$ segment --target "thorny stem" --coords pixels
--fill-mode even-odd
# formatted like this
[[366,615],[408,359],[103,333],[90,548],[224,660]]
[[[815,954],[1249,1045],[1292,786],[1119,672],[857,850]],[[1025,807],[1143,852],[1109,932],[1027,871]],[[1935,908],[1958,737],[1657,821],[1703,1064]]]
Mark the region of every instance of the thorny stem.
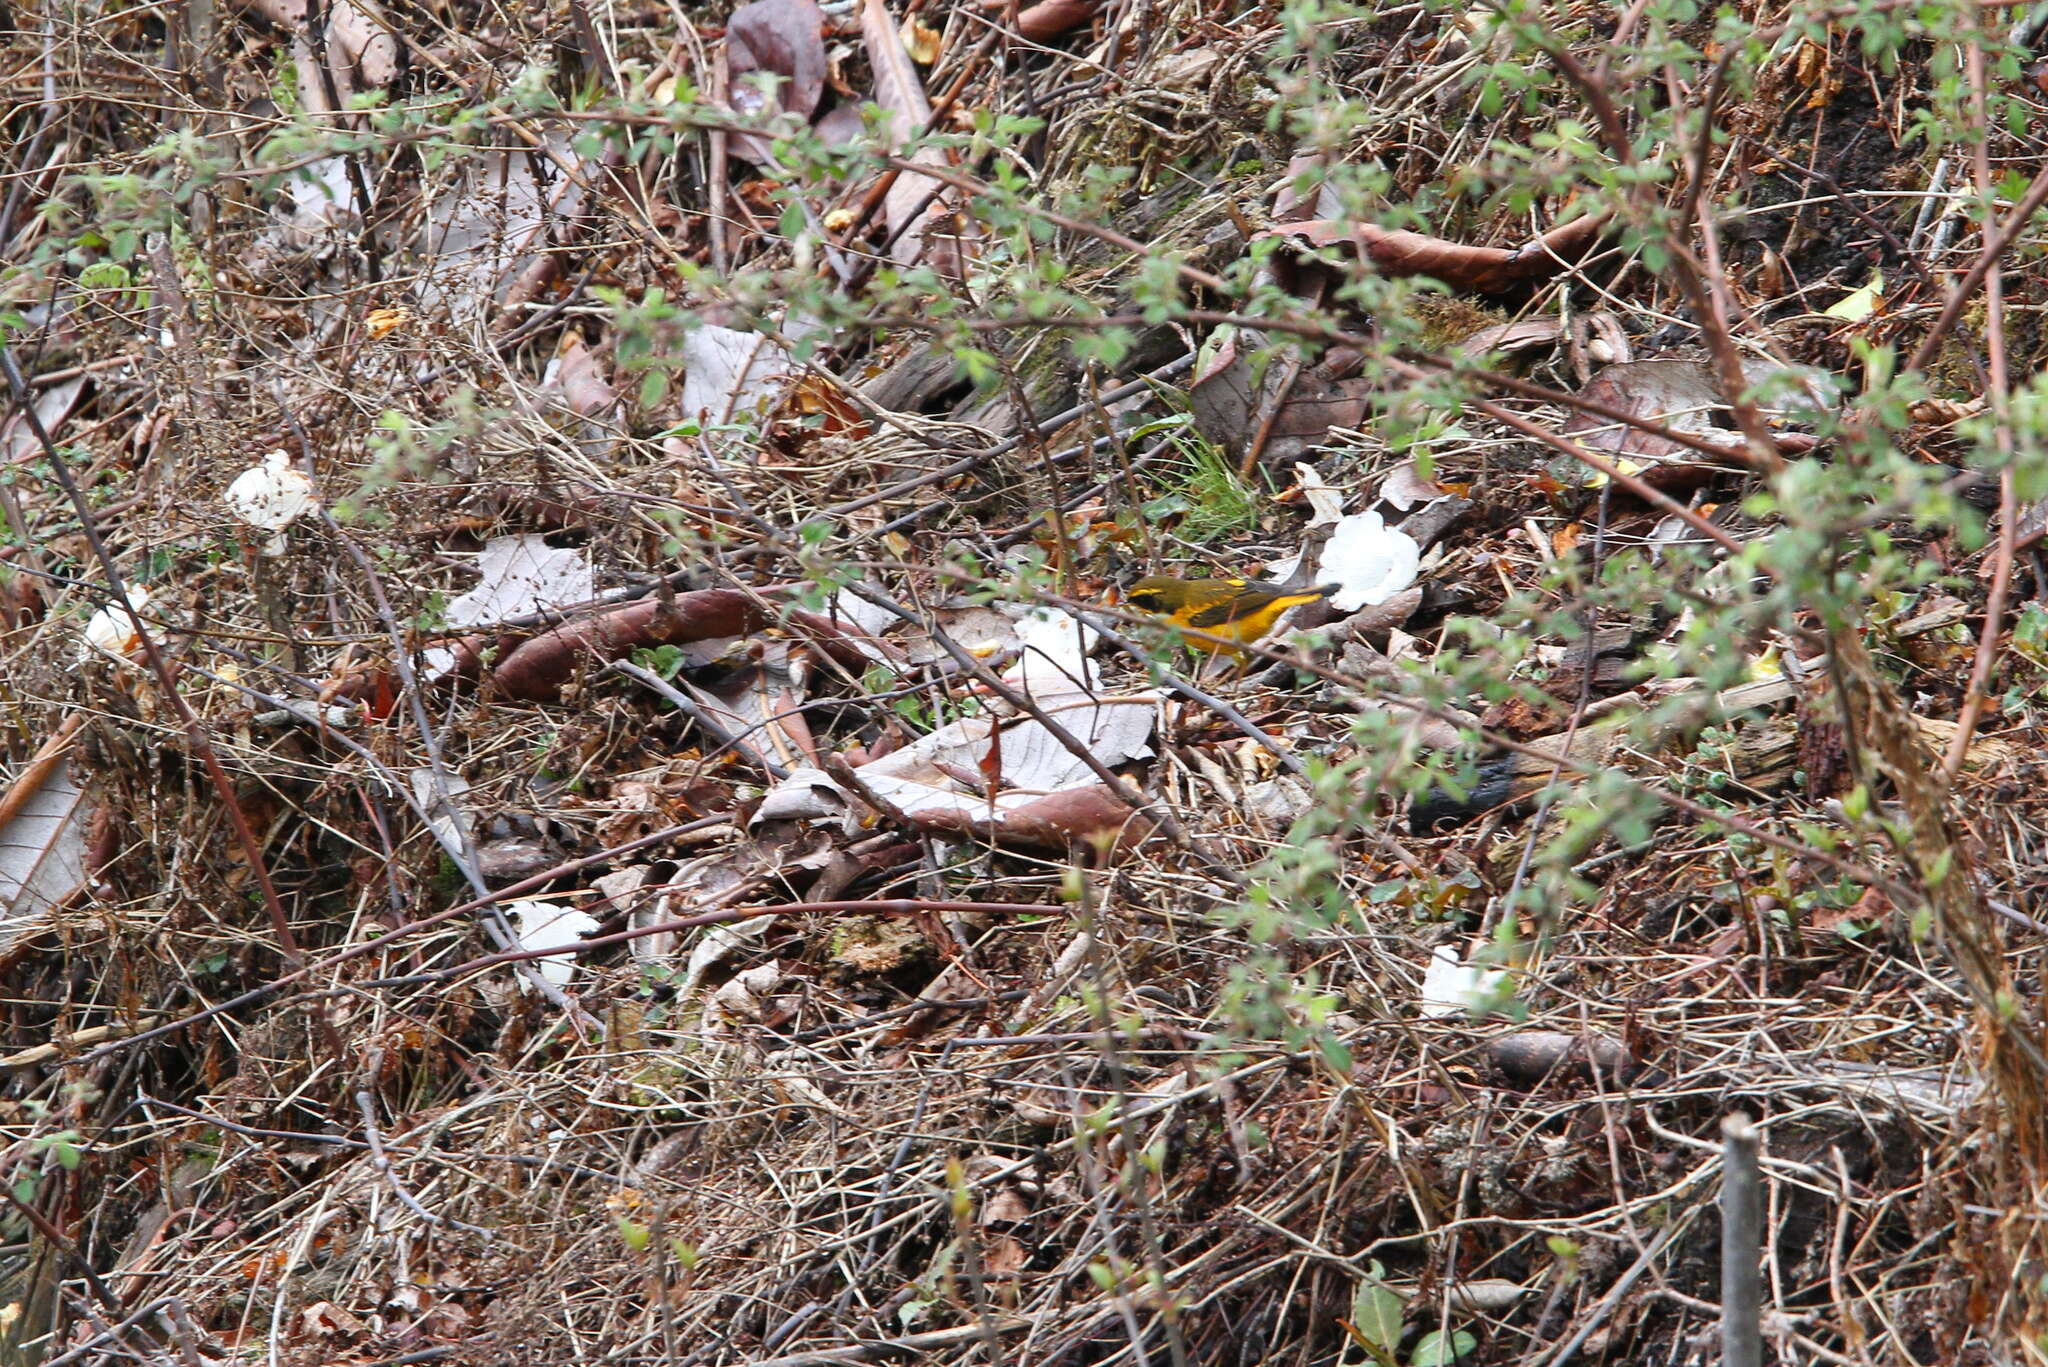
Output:
[[[2003,272],[1993,259],[1985,271],[1986,321],[1984,332],[1988,369],[1987,398],[1992,409],[1994,442],[2000,458],[1999,532],[1983,619],[1955,731],[1941,765],[1946,784],[1953,786],[1986,704],[1985,688],[1997,656],[2016,550],[2019,515],[2014,468],[2014,436],[2011,422]],[[1988,154],[1989,133],[1985,108],[1986,73],[1981,28],[1973,23],[1966,62],[1970,85],[1975,169],[1978,191],[1988,205],[1994,190]]]

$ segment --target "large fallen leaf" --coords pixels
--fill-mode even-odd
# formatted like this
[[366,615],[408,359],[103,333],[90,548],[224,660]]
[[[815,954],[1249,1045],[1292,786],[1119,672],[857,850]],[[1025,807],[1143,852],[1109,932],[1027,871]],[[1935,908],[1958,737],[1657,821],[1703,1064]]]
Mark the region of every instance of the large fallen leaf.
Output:
[[325,30],[317,46],[326,55],[328,72],[345,108],[357,93],[386,86],[399,75],[399,40],[387,25],[354,0],[340,0],[316,7],[311,0],[250,0],[250,7],[291,38],[301,107],[312,111],[335,112],[328,97],[327,79],[322,76],[310,27],[311,17],[320,16]]
[[[1743,449],[1746,440],[1727,417],[1726,397],[1718,376],[1706,362],[1680,359],[1655,359],[1610,365],[1597,372],[1581,392],[1584,399],[1735,453]],[[1564,433],[1619,463],[1630,460],[1640,465],[1701,461],[1701,453],[1683,442],[1581,410],[1566,420]],[[1798,410],[1828,410],[1835,405],[1833,390],[1821,372],[1756,358],[1744,361],[1745,382],[1753,391],[1791,380],[1791,396],[1762,406],[1766,418],[1796,417]],[[1809,448],[1813,438],[1789,432],[1778,438],[1780,447],[1788,452]]]
[[1321,248],[1337,246],[1351,247],[1383,274],[1391,276],[1432,276],[1456,290],[1496,294],[1522,283],[1549,278],[1568,268],[1597,242],[1606,217],[1593,214],[1567,223],[1516,249],[1476,247],[1420,233],[1385,228],[1361,221],[1317,220],[1279,225],[1260,234]]
[[1096,784],[1039,797],[1025,798],[1006,794],[994,804],[968,805],[926,811],[917,819],[923,828],[936,832],[976,837],[999,843],[1058,849],[1073,845],[1113,840],[1116,849],[1129,849],[1143,842],[1152,832],[1154,823],[1134,812],[1106,785]]
[[[478,582],[472,589],[449,602],[445,616],[450,627],[465,628],[500,623],[545,610],[564,608],[590,600],[595,589],[592,569],[580,551],[551,547],[538,532],[491,538],[478,556]],[[437,646],[422,653],[429,678],[439,678],[457,665],[457,649]]]
[[[572,620],[506,650],[490,675],[493,687],[508,697],[532,701],[551,700],[580,669],[598,667],[643,648],[749,635],[777,619],[754,595],[731,590],[700,590],[667,598],[651,597]],[[870,664],[869,654],[820,615],[791,610],[785,620],[819,649],[849,669],[861,672]],[[457,669],[465,672],[481,666],[492,648],[506,648],[507,643],[494,634],[467,638],[455,647]]]
[[1474,357],[1483,357],[1493,353],[1511,354],[1553,345],[1564,335],[1565,325],[1561,319],[1553,316],[1516,321],[1484,328],[1465,338],[1458,346],[1459,351]]
[[[1112,700],[1053,701],[1044,711],[1103,765],[1111,766],[1153,754],[1149,742],[1155,720],[1156,696],[1141,693]],[[1044,793],[1094,781],[1094,771],[1036,719],[1024,716],[1001,726],[1000,778],[1005,787]],[[905,748],[863,767],[862,776],[944,782],[949,776],[941,764],[956,770],[979,771],[994,725],[986,718],[975,718],[945,726]]]
[[469,793],[471,786],[461,775],[423,765],[411,770],[408,776],[413,795],[431,833],[451,858],[459,858],[473,840],[474,820],[462,799]]
[[[909,149],[912,138],[931,127],[932,111],[922,81],[883,0],[863,0],[861,11],[862,36],[874,74],[875,101],[887,114],[884,125],[889,146],[915,163],[944,167],[947,161],[943,150],[926,146]],[[942,186],[936,180],[905,172],[892,183],[883,200],[884,220],[892,238],[891,260],[906,267],[927,254],[927,238],[934,214],[944,215]],[[962,270],[961,248],[956,239],[948,253],[933,252],[930,264],[943,274],[956,275]]]
[[1383,480],[1379,490],[1379,500],[1404,514],[1421,504],[1430,503],[1449,495],[1451,491],[1422,475],[1418,462],[1412,460],[1403,463],[1390,472]]
[[1005,680],[1040,702],[1066,695],[1095,693],[1100,679],[1089,656],[1100,634],[1074,617],[1050,608],[1032,608],[1014,622],[1020,658],[1006,673]]
[[[860,782],[882,802],[931,829],[983,833],[1035,843],[1057,842],[1122,825],[1132,816],[1129,807],[1095,779],[1095,771],[1034,718],[1025,717],[998,726],[991,718],[976,718],[943,727],[908,747],[858,769]],[[1156,699],[1148,694],[1110,700],[1076,699],[1051,703],[1045,710],[1104,766],[1150,755]],[[766,794],[754,818],[851,819],[856,799],[835,778],[819,769],[801,769]],[[992,771],[1001,789],[991,800],[981,776]]]
[[836,621],[842,620],[846,625],[864,635],[880,635],[897,627],[901,620],[893,613],[849,589],[842,588],[834,596],[827,614]]
[[89,803],[59,751],[54,764],[31,765],[10,778],[10,784],[24,787],[10,790],[12,814],[0,826],[0,955],[10,951],[22,937],[39,929],[50,912],[87,878],[86,821]]
[[[734,11],[728,22],[725,52],[729,102],[736,113],[751,120],[788,112],[808,120],[823,93],[828,63],[823,37],[824,16],[814,0],[753,0]],[[771,140],[754,133],[731,134],[732,151],[759,165],[769,163]],[[773,93],[763,89],[772,79]]]
[[[1026,42],[1044,42],[1089,22],[1100,8],[1101,0],[1039,0],[1019,10],[1015,21],[1017,34]],[[985,8],[999,12],[1005,9],[1007,0],[985,0]]]
[[1291,364],[1285,357],[1255,358],[1268,339],[1258,332],[1230,328],[1220,329],[1205,348],[1197,376],[1190,385],[1189,405],[1203,434],[1234,455],[1242,455],[1263,437],[1261,463],[1293,462],[1327,439],[1332,428],[1358,428],[1368,415],[1378,385],[1362,368],[1360,353],[1346,347],[1332,348],[1309,363]]
[[339,229],[353,230],[359,223],[346,157],[326,157],[298,170],[291,179],[290,188],[293,210],[286,232],[294,245],[305,249],[317,245],[329,231]]
[[748,664],[716,687],[696,685],[684,678],[679,684],[719,726],[748,750],[785,769],[817,762],[816,745],[801,709],[808,695],[787,641],[777,640],[763,643]]
[[[50,387],[37,396],[34,406],[36,417],[45,432],[57,441],[62,439],[63,425],[84,391],[89,377],[83,375]],[[0,466],[11,468],[41,451],[40,440],[16,407],[0,430]]]
[[[1736,451],[1745,444],[1740,433],[1716,423],[1716,416],[1727,412],[1721,388],[1711,368],[1704,362],[1679,359],[1653,359],[1609,366],[1597,373],[1581,393],[1584,399]],[[1564,434],[1603,454],[1644,464],[1699,458],[1692,447],[1660,435],[1584,412],[1574,412],[1564,425]]]
[[[577,176],[561,175],[562,166],[581,167],[565,136],[556,135],[538,149],[468,153],[431,179],[440,192],[428,201],[422,249],[427,265],[416,286],[419,300],[429,313],[443,313],[459,322],[476,322],[492,314],[514,280],[543,253],[550,223],[575,218],[583,202]],[[540,169],[544,166],[552,173],[544,184]]]
[[601,358],[575,331],[566,332],[556,355],[551,359],[543,377],[542,392],[544,397],[557,398],[578,416],[588,418],[605,414],[617,402],[617,392],[607,377]]
[[581,550],[550,547],[542,534],[527,533],[490,539],[478,557],[478,585],[449,602],[445,615],[450,625],[464,627],[495,623],[545,609],[559,609],[587,601],[594,591],[594,573]]
[[684,417],[714,425],[752,416],[764,416],[778,402],[797,368],[789,358],[787,347],[816,326],[806,320],[790,319],[781,324],[777,335],[707,324],[694,328],[684,337],[681,348],[684,364],[681,405]]

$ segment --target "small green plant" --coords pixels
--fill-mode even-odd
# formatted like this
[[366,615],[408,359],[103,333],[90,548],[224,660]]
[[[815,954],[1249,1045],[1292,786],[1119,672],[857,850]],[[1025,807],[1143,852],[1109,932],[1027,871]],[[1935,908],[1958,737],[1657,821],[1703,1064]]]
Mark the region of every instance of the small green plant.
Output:
[[634,650],[631,657],[634,663],[668,681],[673,681],[687,664],[687,658],[681,648],[672,644],[665,644],[657,647],[645,647]]
[[[76,1129],[66,1129],[50,1135],[33,1137],[29,1142],[35,1152],[48,1152],[67,1171],[76,1170],[82,1161],[81,1136]],[[12,1188],[15,1199],[26,1206],[35,1200],[39,1183],[35,1173],[29,1172],[16,1180]]]
[[1344,1326],[1353,1344],[1365,1352],[1365,1362],[1380,1367],[1432,1367],[1451,1367],[1477,1348],[1477,1338],[1468,1331],[1436,1329],[1423,1333],[1403,1357],[1398,1351],[1408,1332],[1408,1296],[1387,1282],[1385,1268],[1377,1261],[1370,1263],[1367,1275],[1361,1278],[1353,1298],[1350,1317]]
[[1161,481],[1167,492],[1143,506],[1147,518],[1179,517],[1177,533],[1182,540],[1202,547],[1255,530],[1262,512],[1260,494],[1241,478],[1227,453],[1196,431],[1187,415],[1178,415],[1139,430],[1142,436],[1164,431],[1174,454]]

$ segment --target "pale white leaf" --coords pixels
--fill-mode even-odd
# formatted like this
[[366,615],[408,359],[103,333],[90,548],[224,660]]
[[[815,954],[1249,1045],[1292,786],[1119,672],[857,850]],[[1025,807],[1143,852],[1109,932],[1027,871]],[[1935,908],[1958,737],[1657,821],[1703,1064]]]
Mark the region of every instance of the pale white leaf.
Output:
[[[503,909],[516,931],[521,949],[530,950],[560,949],[577,944],[601,923],[582,909],[539,900],[522,900],[506,904]],[[531,961],[545,980],[557,987],[566,986],[577,973],[577,966],[572,955],[562,954]]]
[[87,878],[85,822],[88,808],[83,791],[70,772],[68,762],[60,762],[0,833],[0,952],[5,952],[23,935],[39,930],[45,916]]
[[1066,695],[1094,693],[1098,686],[1098,676],[1089,655],[1099,639],[1099,633],[1079,620],[1049,607],[1032,608],[1013,623],[1021,657],[1005,674],[1005,679],[1039,702]]
[[1411,460],[1402,464],[1389,473],[1382,482],[1379,493],[1380,500],[1402,512],[1410,511],[1419,505],[1431,503],[1445,496],[1445,492],[1439,485],[1423,476],[1416,461]]
[[1486,1009],[1498,1000],[1509,977],[1505,971],[1485,968],[1463,962],[1453,948],[1440,945],[1434,949],[1421,986],[1419,1006],[1423,1016],[1438,1018],[1456,1016]]
[[878,635],[896,625],[900,620],[894,613],[843,587],[836,593],[832,603],[831,616],[850,624],[861,632],[870,635]]
[[292,465],[288,452],[280,449],[268,452],[260,463],[244,470],[225,490],[223,497],[235,517],[247,525],[273,534],[265,546],[266,555],[282,554],[285,544],[282,529],[318,507],[319,502],[312,479]]
[[460,800],[469,790],[470,784],[459,775],[424,766],[411,770],[409,777],[415,800],[424,814],[429,830],[451,858],[460,860],[473,827],[470,817],[460,804]]
[[693,947],[679,992],[687,993],[699,983],[710,969],[744,949],[753,947],[763,939],[778,917],[774,915],[764,915],[729,924],[707,927],[702,939]]
[[1297,483],[1312,511],[1308,525],[1312,527],[1335,524],[1341,520],[1343,513],[1343,497],[1341,492],[1328,484],[1317,470],[1306,464],[1295,464],[1294,469]]
[[[717,424],[756,413],[778,394],[795,369],[783,346],[767,334],[706,324],[690,330],[680,343],[684,367],[680,407],[685,418]],[[785,337],[792,340],[811,329],[807,325],[793,324],[782,329]]]
[[446,619],[451,626],[466,627],[491,624],[545,610],[587,602],[594,594],[594,574],[581,551],[550,547],[541,533],[525,533],[490,539],[478,557],[479,584],[447,604]]
[[[98,610],[88,621],[83,632],[84,644],[88,651],[96,651],[126,660],[141,646],[141,640],[135,629],[134,620],[119,602],[111,602]],[[147,611],[152,597],[146,586],[129,585],[125,600],[139,612]],[[155,632],[150,632],[152,640],[160,639]]]
[[1419,569],[1421,554],[1419,543],[1402,531],[1388,528],[1379,512],[1367,511],[1342,518],[1321,550],[1315,581],[1340,585],[1329,601],[1338,611],[1349,612],[1381,603],[1412,585]]

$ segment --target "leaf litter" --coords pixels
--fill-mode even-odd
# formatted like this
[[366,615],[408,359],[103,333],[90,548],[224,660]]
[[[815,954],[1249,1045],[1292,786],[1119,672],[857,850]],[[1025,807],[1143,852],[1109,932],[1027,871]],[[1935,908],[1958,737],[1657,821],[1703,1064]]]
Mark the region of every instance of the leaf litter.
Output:
[[[1812,639],[1757,644],[1745,683],[1657,674],[1689,619],[1608,614],[1530,644],[1512,699],[1390,700],[1493,613],[1619,544],[1723,546],[1771,525],[1721,365],[1649,272],[1597,275],[1616,229],[1573,203],[1444,210],[1435,232],[1374,222],[1300,180],[1339,154],[1317,147],[1230,184],[1234,140],[1272,137],[1262,103],[1234,104],[1282,41],[1274,19],[1053,0],[1023,7],[756,0],[727,16],[586,8],[428,23],[351,4],[200,17],[201,66],[158,66],[164,110],[217,82],[221,135],[253,164],[278,101],[368,128],[368,93],[446,101],[491,135],[355,145],[130,254],[163,315],[123,315],[117,286],[53,309],[23,294],[35,414],[91,482],[93,519],[225,780],[218,788],[63,500],[30,479],[4,484],[13,769],[0,817],[12,1189],[48,1223],[9,1227],[5,1334],[69,1361],[847,1362],[1527,1362],[1675,1360],[1712,1327],[1719,1112],[1747,1108],[1771,1124],[1777,1338],[1789,1361],[1978,1361],[1964,1289],[1992,1265],[1955,1227],[1984,1093],[1959,988],[1882,892],[1731,852],[1729,831],[1693,810],[1642,841],[1594,830],[1574,871],[1587,893],[1507,968],[1488,949],[1558,783],[1603,770],[1701,795],[1784,840],[1859,803]],[[1146,170],[1088,232],[1048,218],[1043,239],[1105,316],[1128,317],[1137,240],[1206,275],[1255,258],[1260,287],[1323,299],[1358,266],[1445,287],[1410,350],[1524,385],[1446,420],[1354,347],[1291,352],[1255,319],[1142,330],[1143,349],[1084,374],[977,334],[1000,379],[969,377],[915,315],[875,339],[787,298],[722,297],[700,269],[799,258],[844,286],[925,265],[996,323],[983,151],[990,118],[1043,118],[1027,161],[1050,203],[1110,162]],[[1891,519],[1961,573],[1873,629],[1924,747],[1964,740],[1954,783],[2010,924],[2013,971],[2037,975],[2047,840],[2030,712],[1973,741],[1957,718],[1988,554]],[[1745,370],[1780,458],[1805,457],[1857,364],[1841,337],[1916,318],[1904,259],[1790,297],[1789,240],[1760,261],[1797,309],[1752,296]],[[1355,34],[1384,131],[1352,150],[1413,194],[1470,151],[1474,23],[1402,10]],[[129,103],[144,31],[12,33],[63,141],[15,147],[11,179],[54,210],[65,156],[127,166],[163,114]],[[1141,568],[1339,587],[1242,670],[1197,669],[1120,596]],[[1361,714],[1399,719],[1378,744],[1438,781],[1412,801],[1376,791],[1370,832],[1320,824]],[[723,120],[593,152],[583,114],[686,82],[723,100]],[[770,134],[813,124],[884,155],[806,199]],[[563,90],[508,114],[492,95],[534,51],[559,55]],[[1927,399],[1926,459],[1986,410],[1981,392]],[[1193,457],[1237,476],[1227,517],[1167,474]],[[1801,49],[1807,119],[1854,94]],[[1249,945],[1283,912],[1268,970],[1299,994],[1248,981]],[[2048,661],[2016,643],[2000,682],[2024,696]],[[11,266],[54,229],[55,211],[13,222]],[[1543,437],[1602,453],[1626,479],[1591,478]],[[10,468],[48,456],[19,416],[4,429]],[[262,852],[260,872],[224,832],[231,805]],[[1638,724],[1675,698],[1686,724]]]

